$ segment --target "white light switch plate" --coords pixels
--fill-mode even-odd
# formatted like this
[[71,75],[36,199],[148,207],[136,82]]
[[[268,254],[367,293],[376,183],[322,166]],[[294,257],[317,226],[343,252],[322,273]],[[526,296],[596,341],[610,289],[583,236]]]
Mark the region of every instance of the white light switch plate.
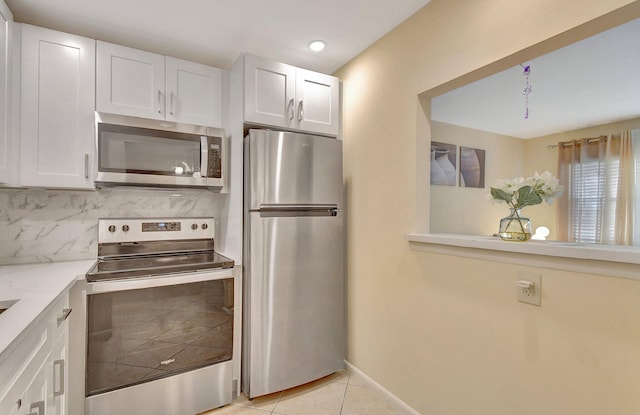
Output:
[[[539,306],[541,305],[541,274],[525,271],[518,271],[516,282],[517,296],[518,301]],[[533,283],[532,288],[524,288],[520,286],[522,281],[527,281]]]

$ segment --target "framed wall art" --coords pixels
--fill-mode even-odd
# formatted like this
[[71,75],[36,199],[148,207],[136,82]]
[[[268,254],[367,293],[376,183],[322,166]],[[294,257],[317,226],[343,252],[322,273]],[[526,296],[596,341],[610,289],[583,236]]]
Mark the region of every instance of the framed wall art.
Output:
[[457,145],[432,141],[431,142],[431,158],[430,181],[431,185],[435,185],[456,186],[457,168]]
[[483,188],[485,187],[485,151],[486,150],[460,146],[460,187]]

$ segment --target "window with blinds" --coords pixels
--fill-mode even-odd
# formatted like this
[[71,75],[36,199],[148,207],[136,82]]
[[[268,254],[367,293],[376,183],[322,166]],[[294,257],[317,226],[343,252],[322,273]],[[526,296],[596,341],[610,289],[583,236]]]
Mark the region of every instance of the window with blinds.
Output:
[[570,211],[569,231],[573,241],[587,243],[599,243],[614,240],[615,234],[615,224],[616,204],[618,196],[619,182],[619,160],[612,160],[605,163],[598,159],[590,159],[576,163],[571,166]]

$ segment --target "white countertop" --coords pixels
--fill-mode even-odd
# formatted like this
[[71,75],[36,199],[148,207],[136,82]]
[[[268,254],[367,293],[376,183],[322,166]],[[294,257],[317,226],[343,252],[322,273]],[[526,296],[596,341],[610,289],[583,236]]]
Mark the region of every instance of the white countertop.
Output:
[[0,266],[0,303],[10,300],[18,300],[8,309],[0,315],[0,356],[53,301],[78,278],[84,278],[84,275],[96,260],[81,260],[75,261]]

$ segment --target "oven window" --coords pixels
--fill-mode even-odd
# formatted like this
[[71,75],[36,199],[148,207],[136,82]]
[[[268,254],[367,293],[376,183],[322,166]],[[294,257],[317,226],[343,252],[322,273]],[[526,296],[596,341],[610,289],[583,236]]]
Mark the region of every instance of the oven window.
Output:
[[86,391],[88,396],[157,379],[231,359],[233,335],[233,278],[227,279],[88,295],[87,317],[88,321]]

